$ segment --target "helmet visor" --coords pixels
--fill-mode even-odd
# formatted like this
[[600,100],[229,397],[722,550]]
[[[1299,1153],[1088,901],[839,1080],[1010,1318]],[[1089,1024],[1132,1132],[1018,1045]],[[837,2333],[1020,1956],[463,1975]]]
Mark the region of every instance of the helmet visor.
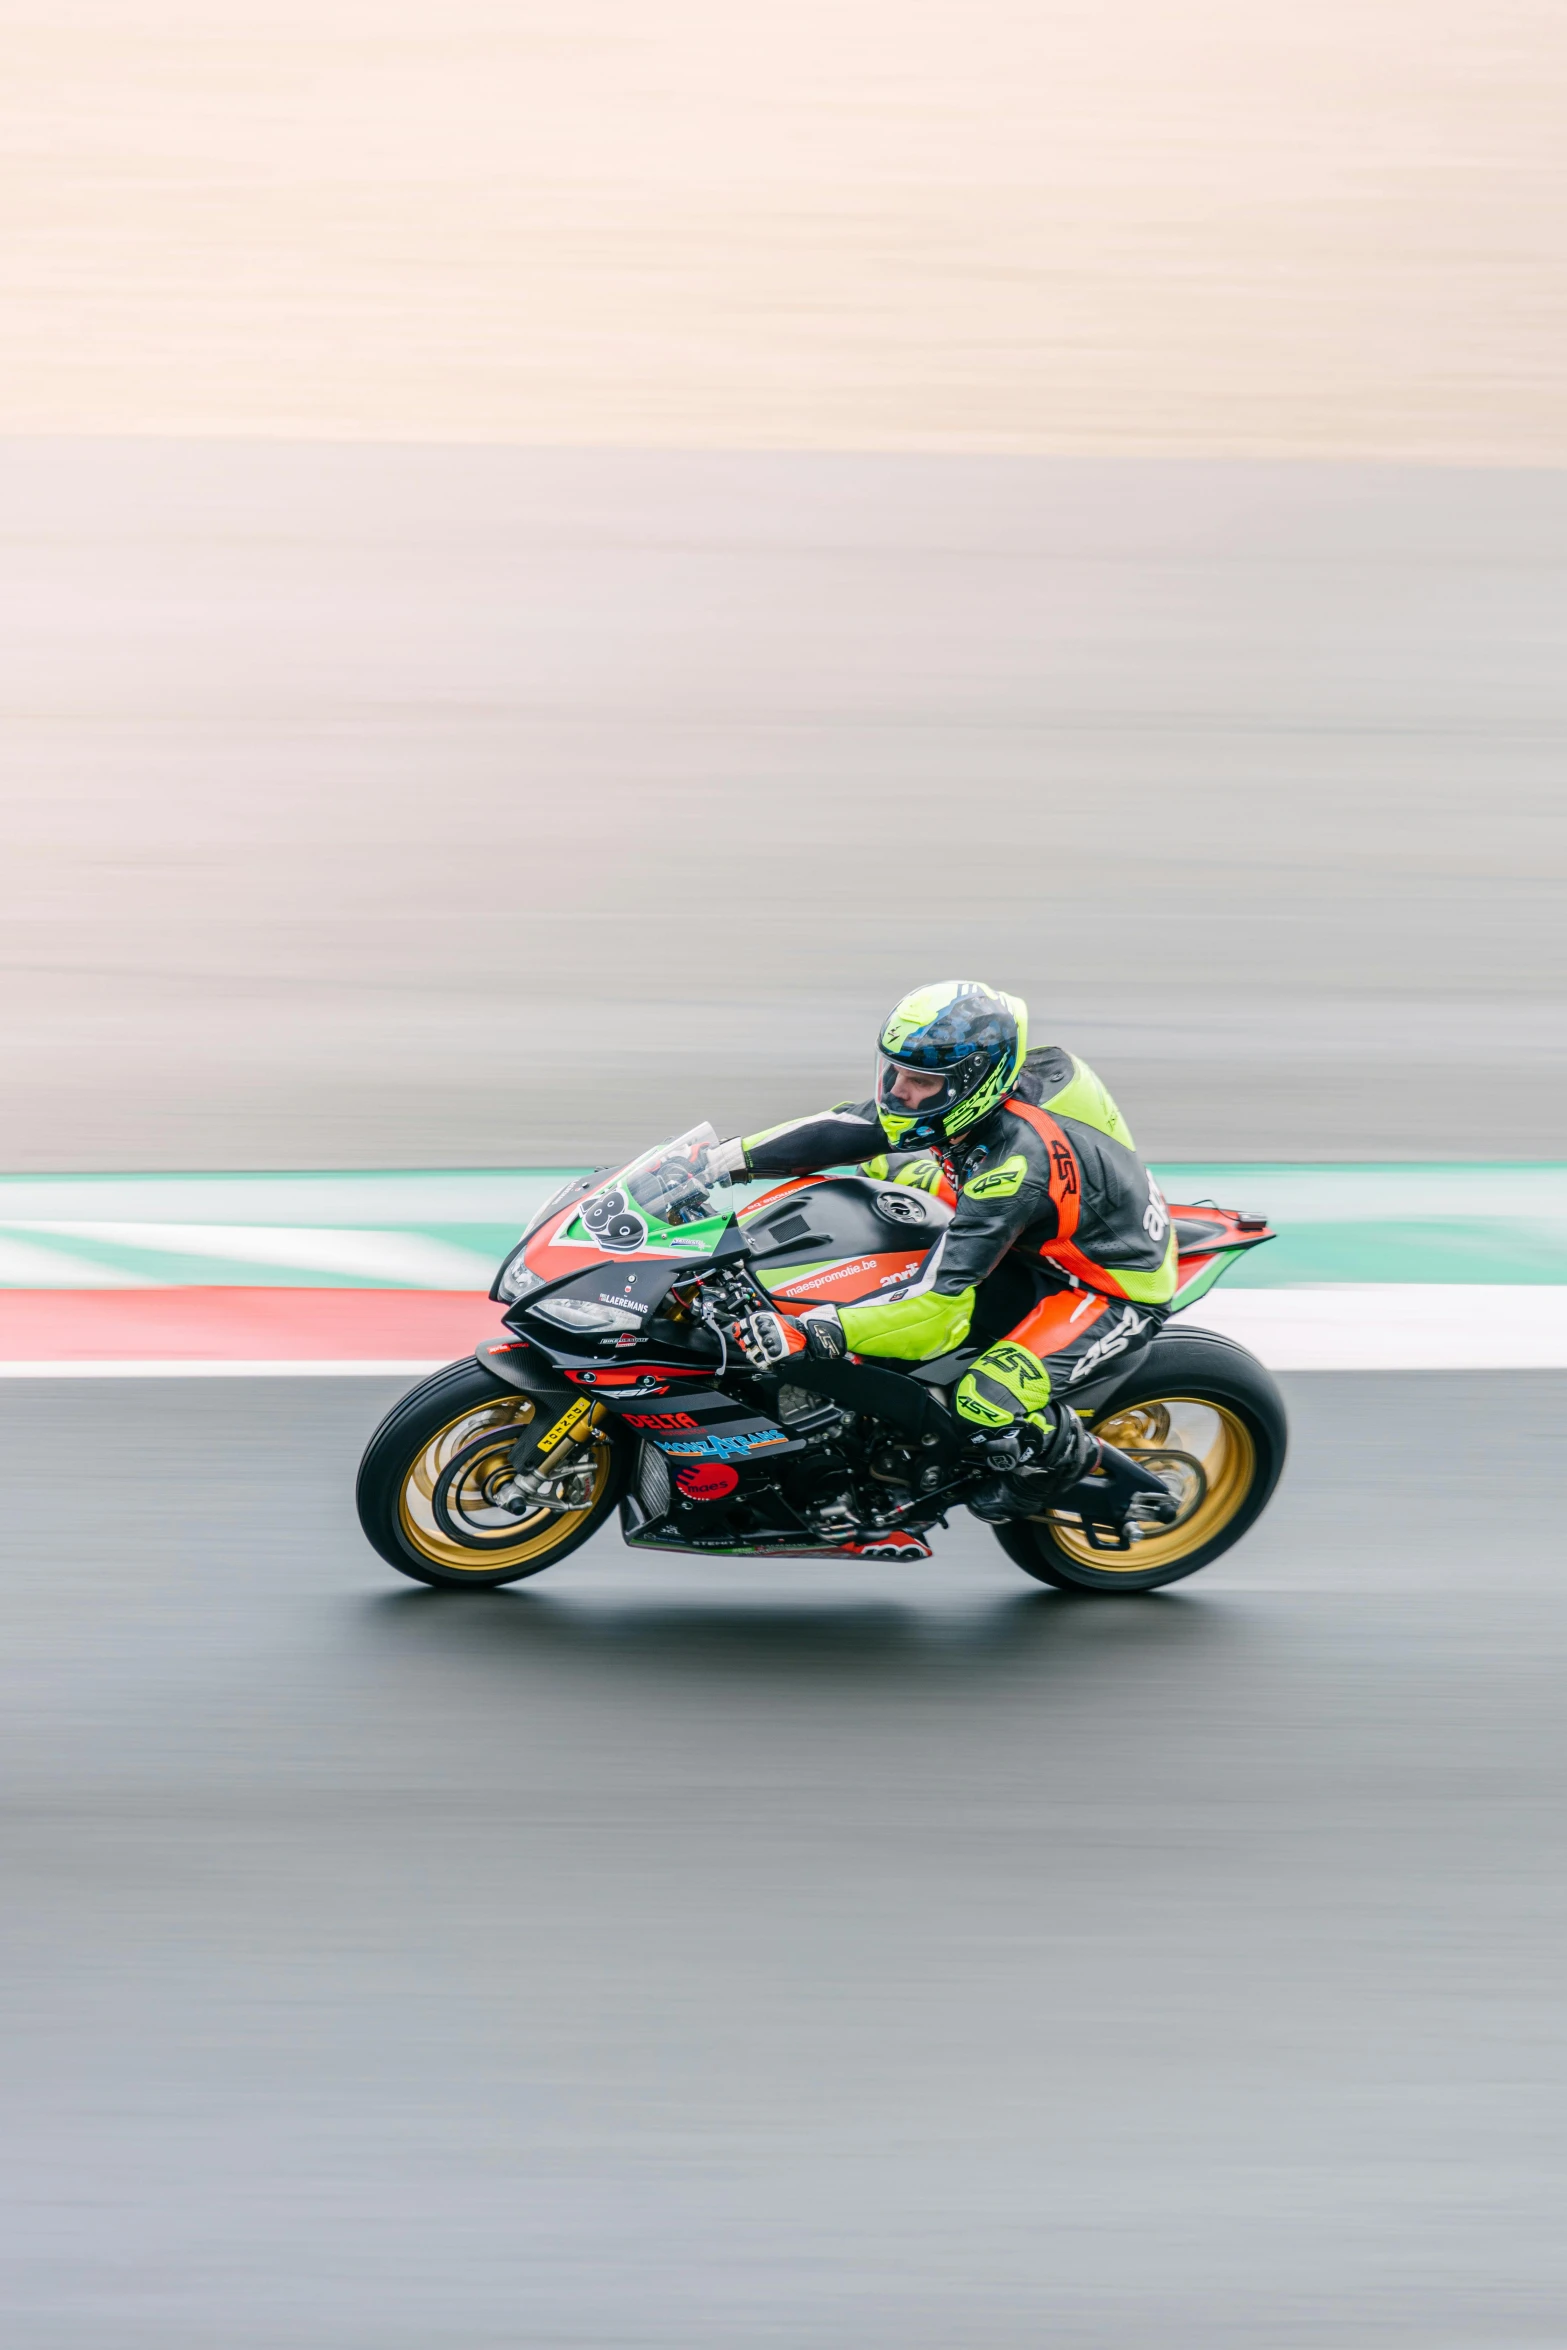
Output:
[[899,1120],[939,1120],[983,1083],[991,1068],[991,1057],[980,1050],[962,1056],[954,1065],[944,1068],[923,1068],[879,1054],[876,1075],[876,1100],[880,1110]]

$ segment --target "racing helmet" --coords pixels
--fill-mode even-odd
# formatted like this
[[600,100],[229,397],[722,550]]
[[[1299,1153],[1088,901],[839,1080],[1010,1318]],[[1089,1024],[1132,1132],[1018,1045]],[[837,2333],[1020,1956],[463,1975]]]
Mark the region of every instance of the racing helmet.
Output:
[[874,1096],[882,1127],[894,1147],[916,1149],[951,1139],[982,1121],[1004,1100],[1021,1070],[1027,1047],[1027,1009],[1023,1001],[976,982],[945,982],[915,990],[899,1001],[880,1034]]

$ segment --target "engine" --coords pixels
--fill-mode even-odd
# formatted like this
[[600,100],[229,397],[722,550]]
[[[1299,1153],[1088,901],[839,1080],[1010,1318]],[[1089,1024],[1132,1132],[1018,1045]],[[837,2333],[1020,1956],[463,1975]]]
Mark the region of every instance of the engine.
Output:
[[778,1388],[772,1409],[790,1439],[790,1452],[747,1460],[678,1461],[649,1439],[640,1446],[633,1486],[639,1522],[631,1539],[701,1549],[830,1547],[893,1528],[928,1525],[941,1513],[938,1499],[922,1510],[922,1498],[943,1482],[945,1473],[929,1451],[888,1427],[785,1381]]
[[856,1532],[865,1516],[860,1481],[863,1462],[863,1444],[856,1415],[799,1386],[782,1381],[775,1400],[778,1417],[792,1439],[805,1445],[805,1452],[787,1457],[777,1463],[779,1491],[806,1527],[829,1540]]

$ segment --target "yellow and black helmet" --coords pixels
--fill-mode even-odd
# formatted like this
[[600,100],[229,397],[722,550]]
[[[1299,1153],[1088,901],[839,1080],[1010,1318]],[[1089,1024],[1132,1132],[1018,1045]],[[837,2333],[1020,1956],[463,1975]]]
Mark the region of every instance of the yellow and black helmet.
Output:
[[1027,1006],[1020,1000],[977,982],[943,982],[913,991],[899,1002],[882,1029],[876,1068],[875,1099],[883,1128],[895,1148],[915,1149],[953,1138],[982,1121],[1004,1100],[1021,1070],[1027,1047]]

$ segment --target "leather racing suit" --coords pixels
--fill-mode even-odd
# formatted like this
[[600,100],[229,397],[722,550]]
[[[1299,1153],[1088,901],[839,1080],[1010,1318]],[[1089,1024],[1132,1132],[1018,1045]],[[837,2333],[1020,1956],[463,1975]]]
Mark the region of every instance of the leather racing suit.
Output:
[[1053,1393],[1062,1400],[1104,1362],[1143,1350],[1163,1320],[1176,1283],[1176,1244],[1168,1210],[1112,1098],[1088,1066],[1059,1047],[1031,1051],[1008,1097],[992,1115],[935,1152],[890,1156],[874,1102],[847,1103],[724,1146],[728,1163],[755,1176],[785,1178],[848,1163],[886,1179],[939,1191],[956,1205],[953,1217],[912,1282],[900,1291],[838,1310],[846,1341],[856,1354],[924,1363],[977,1339],[984,1349],[957,1386],[953,1408],[976,1427],[994,1429],[1042,1417]]

